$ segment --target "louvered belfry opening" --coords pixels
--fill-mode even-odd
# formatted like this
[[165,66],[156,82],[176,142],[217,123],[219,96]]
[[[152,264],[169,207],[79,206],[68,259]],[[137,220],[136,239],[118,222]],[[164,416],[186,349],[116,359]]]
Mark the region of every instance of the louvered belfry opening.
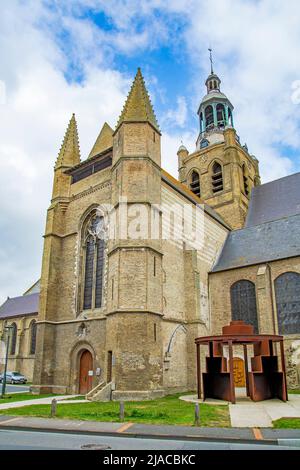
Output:
[[191,181],[190,185],[191,191],[199,197],[201,196],[200,181],[200,180],[198,172],[194,171],[193,170],[191,177]]
[[215,193],[223,190],[223,179],[222,168],[220,164],[216,162],[215,162],[213,166],[212,173],[212,187],[213,193]]
[[249,192],[249,187],[247,174],[246,169],[244,164],[242,168],[243,174],[243,179],[244,189],[246,196],[248,196],[250,191]]

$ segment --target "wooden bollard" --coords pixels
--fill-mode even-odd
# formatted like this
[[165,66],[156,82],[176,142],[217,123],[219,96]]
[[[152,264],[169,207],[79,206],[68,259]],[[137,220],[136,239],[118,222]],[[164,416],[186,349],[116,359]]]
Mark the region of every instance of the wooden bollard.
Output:
[[196,403],[195,406],[195,426],[200,426],[200,408],[199,403]]
[[56,416],[57,408],[57,400],[54,398],[51,403],[51,417],[55,417]]
[[120,421],[124,421],[125,415],[125,409],[124,402],[122,401],[120,401]]

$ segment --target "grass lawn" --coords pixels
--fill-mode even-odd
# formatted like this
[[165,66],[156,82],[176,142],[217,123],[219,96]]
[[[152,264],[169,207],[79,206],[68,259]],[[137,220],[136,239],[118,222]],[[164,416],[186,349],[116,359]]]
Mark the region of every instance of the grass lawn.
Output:
[[275,421],[273,421],[273,427],[279,429],[300,429],[300,418],[282,418]]
[[26,393],[6,394],[4,398],[1,398],[0,396],[0,404],[6,403],[15,402],[26,400],[30,400],[34,399],[50,397],[52,396],[52,394],[36,395],[34,395],[29,392]]
[[300,394],[300,389],[290,389],[292,390],[288,390],[288,394]]
[[[181,394],[176,394],[155,400],[140,402],[125,402],[125,421],[149,424],[194,425],[194,413],[195,405],[178,399]],[[119,402],[90,402],[92,403],[58,404],[57,409],[57,417],[62,418],[86,420],[119,422]],[[229,409],[227,405],[214,405],[200,404],[200,418],[201,426],[220,427],[230,427]],[[9,409],[9,415],[20,416],[27,416],[44,417],[49,418],[50,414],[50,405],[31,405],[31,406]],[[7,410],[0,410],[0,414],[7,414]]]

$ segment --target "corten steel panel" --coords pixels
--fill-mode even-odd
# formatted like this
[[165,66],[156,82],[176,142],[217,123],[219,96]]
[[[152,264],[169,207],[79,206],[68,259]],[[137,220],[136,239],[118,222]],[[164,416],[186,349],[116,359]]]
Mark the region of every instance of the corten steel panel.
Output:
[[[247,396],[249,395],[253,401],[258,401],[273,398],[279,398],[285,401],[287,400],[285,363],[284,358],[283,337],[278,335],[257,335],[251,334],[254,328],[240,321],[234,321],[228,326],[223,328],[223,332],[228,333],[222,335],[196,338],[197,352],[200,348],[200,344],[209,344],[210,356],[206,358],[206,372],[202,374],[203,380],[203,398],[219,398],[229,400],[235,403],[235,394],[233,378],[232,355],[232,344],[244,345],[245,360],[247,360],[247,351],[246,344],[256,345],[254,351],[256,355],[251,359],[252,371],[248,372],[246,367]],[[227,344],[229,348],[229,373],[225,373],[223,357],[219,355],[223,345]],[[278,358],[274,353],[273,342],[280,342],[280,348],[282,371],[278,371]],[[197,366],[197,378],[199,387],[200,369],[198,359]],[[217,352],[217,356],[213,355]]]
[[203,396],[204,400],[207,398],[212,398],[224,400],[231,401],[230,386],[230,373],[225,373],[213,374],[203,373]]

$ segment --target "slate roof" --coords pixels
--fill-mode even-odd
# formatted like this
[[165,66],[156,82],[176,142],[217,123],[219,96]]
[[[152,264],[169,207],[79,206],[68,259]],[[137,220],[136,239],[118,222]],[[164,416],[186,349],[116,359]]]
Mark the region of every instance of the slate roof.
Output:
[[298,173],[255,187],[252,191],[248,214],[245,226],[246,227],[257,225],[284,217],[292,216],[300,213],[300,173]]
[[1,319],[13,317],[18,316],[23,316],[30,315],[38,313],[39,293],[31,294],[13,298],[8,298],[0,308],[0,317]]
[[299,215],[288,217],[235,231],[229,233],[221,254],[217,262],[211,272],[217,272],[240,267],[263,263],[276,260],[288,258],[300,255],[300,213]]

